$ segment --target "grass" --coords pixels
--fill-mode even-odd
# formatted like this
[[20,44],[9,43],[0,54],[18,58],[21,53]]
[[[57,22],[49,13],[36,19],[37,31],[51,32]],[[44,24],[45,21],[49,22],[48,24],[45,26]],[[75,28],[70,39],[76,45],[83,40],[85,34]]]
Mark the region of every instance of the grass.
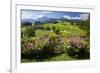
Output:
[[87,32],[86,31],[81,29],[76,25],[65,25],[57,23],[58,24],[44,24],[43,26],[44,28],[49,27],[51,29],[49,30],[37,30],[35,31],[35,35],[38,36],[50,35],[53,34],[51,35],[56,35],[54,31],[53,32],[53,28],[54,26],[55,30],[61,30],[59,31],[61,36],[86,36]]
[[[43,62],[56,61],[65,61],[76,60],[76,59],[71,57],[65,53],[57,56],[56,56],[44,59]],[[37,60],[35,59],[30,60],[24,59],[23,58],[22,63],[26,63],[37,62]],[[42,62],[41,60],[40,62]]]
[[58,56],[53,57],[50,59],[46,61],[64,61],[75,60],[75,59],[71,57],[64,53],[65,54],[62,54]]
[[56,35],[54,32],[46,30],[36,30],[35,33],[36,37],[40,36],[49,35],[49,36],[52,35]]

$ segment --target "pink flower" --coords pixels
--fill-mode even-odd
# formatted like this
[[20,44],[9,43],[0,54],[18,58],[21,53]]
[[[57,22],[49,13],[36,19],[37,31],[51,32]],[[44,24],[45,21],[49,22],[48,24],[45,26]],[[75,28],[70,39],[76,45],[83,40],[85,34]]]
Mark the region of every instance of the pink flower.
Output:
[[28,43],[28,47],[29,49],[33,48],[33,43]]

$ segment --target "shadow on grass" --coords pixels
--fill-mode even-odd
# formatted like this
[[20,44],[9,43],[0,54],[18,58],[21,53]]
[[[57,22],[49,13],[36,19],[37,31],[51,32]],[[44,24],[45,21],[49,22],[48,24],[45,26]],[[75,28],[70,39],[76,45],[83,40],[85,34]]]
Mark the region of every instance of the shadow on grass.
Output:
[[40,52],[42,51],[38,52],[40,51],[36,52],[32,54],[20,54],[22,55],[21,58],[22,56],[21,61],[22,63],[27,62],[42,62],[47,60],[48,61],[52,58],[60,55],[64,53],[56,54],[52,52],[45,52],[47,51],[43,52],[44,51]]

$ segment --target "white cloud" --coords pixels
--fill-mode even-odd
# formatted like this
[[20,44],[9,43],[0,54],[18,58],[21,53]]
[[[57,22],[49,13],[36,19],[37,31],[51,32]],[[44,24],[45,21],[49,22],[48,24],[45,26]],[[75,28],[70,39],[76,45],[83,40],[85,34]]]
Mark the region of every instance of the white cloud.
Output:
[[65,15],[62,17],[69,19],[71,19],[71,16]]
[[89,14],[80,14],[80,18],[84,20],[88,19],[89,18]]
[[37,16],[33,17],[33,19],[37,19],[45,16],[41,14],[39,15],[35,15]]
[[89,18],[89,14],[80,14],[79,16],[73,17],[68,15],[64,15],[63,17],[68,19],[72,19],[81,20],[85,20]]
[[71,19],[75,19],[80,20],[82,18],[78,17],[74,17],[66,15],[65,14],[64,18]]
[[20,18],[25,19],[37,19],[45,16],[45,13],[50,13],[52,12],[48,12],[44,11],[46,12],[42,11],[40,12],[28,11],[22,11],[22,17]]
[[32,11],[22,11],[22,19],[28,19],[32,18],[35,14],[34,15]]
[[52,11],[44,11],[40,12],[43,14],[54,13]]
[[78,17],[71,17],[71,19],[80,20],[82,18]]

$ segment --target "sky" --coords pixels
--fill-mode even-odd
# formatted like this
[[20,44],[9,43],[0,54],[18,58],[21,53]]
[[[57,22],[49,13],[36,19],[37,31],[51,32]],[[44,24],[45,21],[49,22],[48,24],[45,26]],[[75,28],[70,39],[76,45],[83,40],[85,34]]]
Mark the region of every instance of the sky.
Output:
[[21,10],[21,19],[34,19],[35,20],[42,17],[46,17],[45,16],[49,18],[58,18],[62,17],[70,19],[74,19],[81,20],[79,19],[83,20],[88,19],[89,15],[89,13],[79,12],[68,12],[54,11],[48,11],[40,10],[42,11],[38,10]]

